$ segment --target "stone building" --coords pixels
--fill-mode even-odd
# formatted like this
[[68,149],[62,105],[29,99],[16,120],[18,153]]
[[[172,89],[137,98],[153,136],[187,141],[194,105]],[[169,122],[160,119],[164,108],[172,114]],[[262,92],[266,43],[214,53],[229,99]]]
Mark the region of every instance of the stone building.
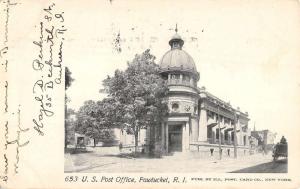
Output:
[[[225,102],[207,91],[204,87],[200,88],[197,86],[200,76],[193,59],[183,48],[184,42],[177,32],[169,42],[171,49],[164,54],[159,63],[161,76],[167,81],[169,90],[167,97],[169,109],[169,113],[162,124],[160,129],[156,130],[154,134],[150,134],[150,129],[144,130],[139,135],[139,146],[149,146],[155,142],[156,149],[165,153],[177,151],[183,152],[190,151],[208,152],[213,149],[218,152],[219,141],[223,150],[227,152],[231,150],[233,154],[234,139],[238,147],[238,153],[245,154],[245,150],[249,150],[251,133],[248,127],[248,113],[240,111],[240,109],[232,107],[229,103]],[[134,137],[124,131],[120,131],[120,142],[126,146],[133,146],[133,141]],[[234,125],[237,127],[234,132]],[[236,138],[234,135],[236,132]]]
[[[197,86],[200,76],[193,59],[187,52],[182,49],[184,44],[183,39],[178,35],[176,30],[176,33],[169,42],[171,49],[164,54],[159,63],[161,76],[167,81],[169,89],[168,97],[169,114],[165,119],[158,134],[162,151],[166,153],[174,151],[191,151],[195,150],[202,151],[207,151],[212,148],[217,148],[220,141],[222,148],[232,149],[234,140],[236,140],[239,149],[245,149],[249,148],[250,130],[248,127],[248,113],[240,111],[240,109],[232,107],[229,103],[225,102],[207,91],[204,87],[200,88]],[[234,131],[234,124],[236,124],[236,131]],[[236,137],[233,136],[236,132]]]

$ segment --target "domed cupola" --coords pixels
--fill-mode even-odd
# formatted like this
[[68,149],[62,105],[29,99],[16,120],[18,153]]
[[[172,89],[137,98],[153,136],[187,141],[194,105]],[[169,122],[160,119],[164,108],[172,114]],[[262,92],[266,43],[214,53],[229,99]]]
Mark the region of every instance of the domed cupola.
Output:
[[171,49],[179,49],[181,50],[184,43],[184,42],[181,37],[181,36],[177,34],[177,31],[176,34],[173,36],[169,42],[169,44],[171,47]]
[[184,46],[184,41],[181,37],[177,32],[177,24],[175,30],[176,32],[174,36],[170,39],[169,44],[171,47],[171,49],[165,53],[161,59],[159,64],[160,66],[160,71],[163,77],[166,79],[170,80],[170,77],[182,77],[184,78],[180,78],[185,80],[185,86],[189,81],[193,87],[196,87],[197,83],[199,79],[199,74],[197,71],[195,63],[193,59],[186,51],[182,50],[183,44]]

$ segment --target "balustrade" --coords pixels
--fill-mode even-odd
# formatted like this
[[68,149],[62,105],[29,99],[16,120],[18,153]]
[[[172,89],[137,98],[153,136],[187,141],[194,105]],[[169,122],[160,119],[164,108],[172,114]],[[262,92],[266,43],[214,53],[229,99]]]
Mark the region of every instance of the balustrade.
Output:
[[191,81],[182,80],[181,82],[180,79],[171,79],[168,81],[168,85],[175,85],[173,84],[177,85],[181,85],[191,87],[196,87],[194,85],[189,82]]

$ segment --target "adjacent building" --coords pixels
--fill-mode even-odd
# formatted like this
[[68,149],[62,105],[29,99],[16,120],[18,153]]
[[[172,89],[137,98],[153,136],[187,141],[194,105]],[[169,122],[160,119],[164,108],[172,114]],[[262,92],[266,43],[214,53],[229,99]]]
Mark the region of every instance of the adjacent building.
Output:
[[275,145],[275,141],[276,137],[277,134],[269,130],[258,130],[260,131],[253,130],[255,131],[251,131],[251,136],[257,140],[257,146],[258,150],[263,150],[268,151],[272,150],[273,146]]

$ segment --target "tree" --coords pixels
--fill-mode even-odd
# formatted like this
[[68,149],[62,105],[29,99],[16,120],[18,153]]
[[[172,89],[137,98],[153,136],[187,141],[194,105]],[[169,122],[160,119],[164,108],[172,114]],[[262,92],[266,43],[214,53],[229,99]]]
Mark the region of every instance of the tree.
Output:
[[73,141],[74,140],[75,132],[74,134],[75,130],[75,126],[76,122],[75,118],[76,112],[72,109],[68,108],[66,111],[65,118],[65,147],[71,142],[69,141]]
[[76,132],[83,134],[94,139],[94,146],[96,145],[96,141],[102,141],[113,140],[114,136],[112,131],[113,121],[112,123],[113,118],[110,116],[115,114],[111,113],[114,111],[113,104],[111,101],[113,99],[103,99],[102,101],[94,102],[96,101],[89,100],[85,102],[84,103],[84,104],[79,110],[77,114]]
[[152,129],[160,125],[161,121],[168,111],[167,104],[164,99],[168,91],[166,82],[161,77],[159,73],[159,66],[155,62],[155,57],[150,54],[150,50],[147,50],[140,55],[136,55],[132,61],[128,63],[128,68],[124,71],[116,70],[113,77],[108,77],[103,82],[105,90],[108,94],[108,97],[111,98],[116,108],[114,114],[118,116],[114,120],[114,125],[117,125],[122,128],[128,127],[133,130],[135,141],[135,152],[137,152],[138,144],[138,134],[142,128],[148,127]]
[[74,80],[75,79],[71,77],[72,73],[67,66],[66,68],[65,66],[65,90],[67,90],[71,85]]
[[[74,130],[74,126],[73,122],[69,120],[69,117],[70,113],[75,113],[74,110],[70,112],[68,112],[67,104],[70,100],[67,96],[65,93],[65,148],[67,148],[67,143],[68,145],[69,141],[68,139],[72,139],[72,136],[69,135],[72,135],[72,130]],[[74,80],[75,79],[71,77],[72,72],[70,71],[68,67],[65,67],[65,91],[69,88]]]

